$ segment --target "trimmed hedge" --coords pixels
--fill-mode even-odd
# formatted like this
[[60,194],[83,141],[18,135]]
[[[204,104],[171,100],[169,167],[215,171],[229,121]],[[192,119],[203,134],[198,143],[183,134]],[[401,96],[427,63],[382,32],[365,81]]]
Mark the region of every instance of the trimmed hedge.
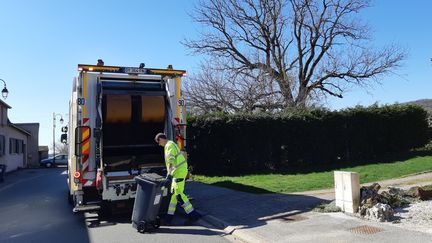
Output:
[[392,105],[382,106],[374,105],[368,108],[360,106],[339,111],[331,111],[318,109],[295,111],[277,114],[206,114],[199,116],[188,117],[188,147],[189,161],[196,173],[208,175],[235,175],[261,172],[266,171],[288,171],[293,167],[328,166],[341,161],[349,162],[376,158],[387,154],[403,152],[415,148],[424,146],[428,141],[428,131],[427,114],[425,110],[419,106],[413,105]]

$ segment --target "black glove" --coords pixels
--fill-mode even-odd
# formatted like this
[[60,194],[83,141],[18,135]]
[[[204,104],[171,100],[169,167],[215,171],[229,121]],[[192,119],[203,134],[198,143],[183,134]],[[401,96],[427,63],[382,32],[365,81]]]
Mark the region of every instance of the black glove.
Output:
[[167,175],[165,179],[161,184],[163,187],[167,187],[171,184],[172,180],[172,176],[171,175]]

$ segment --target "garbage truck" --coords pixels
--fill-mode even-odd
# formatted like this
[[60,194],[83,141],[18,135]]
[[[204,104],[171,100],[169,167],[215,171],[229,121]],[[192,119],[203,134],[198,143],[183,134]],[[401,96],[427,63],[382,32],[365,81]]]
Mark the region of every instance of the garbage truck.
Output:
[[166,69],[148,68],[142,63],[136,67],[114,66],[105,66],[103,60],[98,60],[97,65],[78,64],[78,75],[73,80],[72,93],[69,105],[69,121],[67,139],[69,147],[68,171],[67,175],[68,191],[68,200],[73,206],[73,212],[112,212],[112,210],[128,210],[132,209],[137,187],[134,177],[143,173],[156,173],[162,175],[166,174],[163,150],[154,140],[155,135],[160,132],[164,132],[169,138],[177,142],[180,148],[184,151],[186,139],[185,101],[182,97],[181,86],[182,77],[186,75],[186,71],[173,69],[171,64]]

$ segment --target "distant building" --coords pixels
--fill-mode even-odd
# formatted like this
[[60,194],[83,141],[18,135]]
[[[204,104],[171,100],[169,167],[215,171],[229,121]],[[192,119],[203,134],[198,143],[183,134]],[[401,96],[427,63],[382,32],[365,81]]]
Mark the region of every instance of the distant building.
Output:
[[27,149],[29,142],[32,138],[32,134],[24,129],[17,126],[9,121],[8,116],[8,111],[11,107],[0,99],[0,164],[4,164],[7,165],[6,172],[12,171],[17,169],[27,167],[28,156]]
[[48,157],[49,147],[47,146],[39,146],[39,156],[40,160],[48,158],[49,156]]
[[32,135],[28,138],[27,149],[27,167],[39,167],[40,156],[39,155],[39,142],[38,144],[39,138],[38,139],[39,131],[39,123],[14,123],[14,125],[25,130],[31,134]]

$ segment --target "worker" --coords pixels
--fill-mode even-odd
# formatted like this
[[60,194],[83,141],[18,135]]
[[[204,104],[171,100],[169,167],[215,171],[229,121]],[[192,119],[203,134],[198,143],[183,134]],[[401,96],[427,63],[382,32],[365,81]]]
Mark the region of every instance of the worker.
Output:
[[187,162],[184,156],[180,151],[177,145],[172,141],[168,140],[166,135],[163,133],[158,133],[155,138],[156,143],[164,148],[164,153],[165,161],[167,169],[167,176],[163,184],[165,186],[171,184],[171,192],[172,194],[166,217],[162,220],[165,225],[170,225],[172,221],[178,202],[180,202],[187,215],[189,220],[194,221],[198,220],[201,216],[198,212],[195,211],[187,196],[184,194],[184,190],[186,177],[188,173],[188,167]]

